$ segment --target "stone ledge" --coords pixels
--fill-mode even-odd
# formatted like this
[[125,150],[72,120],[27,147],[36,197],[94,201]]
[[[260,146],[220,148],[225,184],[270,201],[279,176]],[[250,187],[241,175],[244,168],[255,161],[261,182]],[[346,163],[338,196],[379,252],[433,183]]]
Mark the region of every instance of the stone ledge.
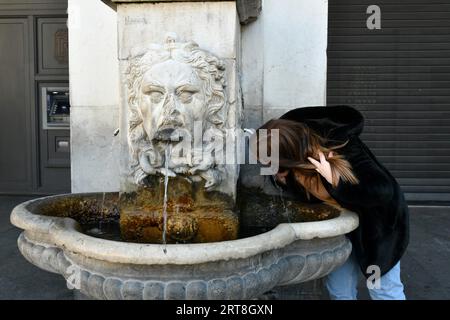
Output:
[[[18,243],[20,251],[29,262],[45,270],[60,274],[72,285],[73,272],[79,270],[78,288],[83,297],[89,299],[124,300],[199,299],[233,299],[256,299],[279,285],[283,286],[296,284],[320,278],[326,275],[335,268],[343,264],[351,253],[351,243],[346,237],[342,236],[331,239],[316,239],[312,241],[317,248],[316,252],[305,250],[308,246],[304,243],[296,242],[300,247],[285,248],[279,252],[271,251],[255,259],[262,263],[254,269],[248,269],[245,263],[243,268],[239,268],[234,262],[224,261],[218,265],[185,267],[185,268],[199,268],[204,271],[204,277],[188,279],[184,277],[177,277],[174,269],[175,276],[167,278],[165,273],[167,269],[158,269],[153,266],[149,265],[150,273],[144,271],[143,275],[136,277],[129,273],[130,265],[114,265],[114,274],[104,263],[94,270],[89,269],[89,259],[82,258],[78,261],[73,261],[63,249],[30,240],[23,233],[19,236]],[[217,274],[217,266],[228,270],[227,274]]]
[[308,240],[316,238],[324,239],[345,234],[350,232],[357,228],[359,221],[357,214],[344,210],[339,217],[323,221],[280,224],[275,228],[268,232],[248,238],[220,242],[189,244],[171,244],[170,249],[165,255],[161,255],[163,245],[155,244],[140,244],[109,241],[91,237],[80,232],[77,222],[73,219],[39,215],[30,211],[33,206],[46,201],[50,201],[69,195],[60,195],[34,199],[23,203],[15,207],[11,215],[12,224],[24,230],[29,234],[38,235],[46,234],[46,243],[53,246],[62,247],[72,252],[92,258],[114,263],[148,264],[157,265],[173,264],[177,265],[194,264],[225,260],[246,258],[272,250],[287,246],[298,240]]
[[[262,0],[237,0],[236,2],[240,23],[244,25],[256,20],[260,13],[262,9]],[[162,2],[202,2],[209,1],[207,2],[224,1],[231,1],[229,0],[100,0],[110,7],[115,10],[116,10],[118,3],[131,3]]]
[[352,250],[352,246],[345,234],[357,227],[358,223],[357,215],[350,212],[342,212],[340,217],[324,221],[282,224],[270,231],[251,237],[228,241],[196,244],[171,244],[166,254],[162,254],[163,245],[127,243],[96,238],[80,233],[79,225],[74,219],[36,214],[39,203],[69,196],[63,195],[30,200],[15,207],[11,216],[11,223],[25,230],[19,237],[18,246],[21,253],[31,263],[45,270],[61,274],[71,286],[76,286],[82,294],[90,298],[99,299],[250,299],[257,298],[277,286],[293,285],[323,277],[345,262]]
[[237,2],[237,6],[238,14],[240,19],[240,23],[244,25],[252,22],[256,20],[260,14],[262,9],[262,1],[260,0],[238,0]]

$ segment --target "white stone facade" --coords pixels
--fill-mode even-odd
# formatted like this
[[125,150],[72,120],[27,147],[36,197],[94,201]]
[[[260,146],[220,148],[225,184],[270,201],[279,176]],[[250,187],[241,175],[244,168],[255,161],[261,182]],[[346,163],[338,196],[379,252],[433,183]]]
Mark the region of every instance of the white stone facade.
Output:
[[263,6],[261,14],[255,22],[242,27],[242,83],[244,102],[245,126],[252,127],[258,127],[270,119],[278,117],[289,110],[299,107],[326,105],[327,39],[328,0],[263,0]]
[[[216,78],[215,88],[223,80],[224,84],[223,97],[216,96],[213,100],[225,100],[215,117],[223,123],[219,125],[213,125],[211,119],[204,119],[204,126],[212,126],[219,130],[241,127],[241,107],[238,78],[240,43],[240,26],[235,1],[215,1],[211,2],[180,2],[120,4],[117,8],[118,34],[118,50],[119,54],[121,91],[124,98],[120,104],[120,124],[122,150],[120,155],[121,191],[129,191],[136,187],[136,181],[145,176],[157,173],[163,164],[151,164],[146,170],[140,165],[146,154],[159,155],[158,145],[176,145],[151,132],[158,127],[157,122],[161,122],[161,127],[179,127],[192,130],[194,123],[189,124],[181,119],[203,120],[204,116],[194,110],[208,109],[213,103],[204,103],[194,98],[204,95],[203,89],[193,96],[195,101],[184,105],[174,93],[172,102],[168,102],[170,87],[179,81],[186,74],[185,83],[196,82],[188,79],[185,67],[189,69],[196,65],[194,75],[201,69],[212,81]],[[130,99],[132,88],[126,85],[130,80],[129,68],[131,63],[139,65],[137,73],[151,72],[152,65],[162,66],[160,73],[167,73],[167,76],[161,75],[156,78],[165,77],[169,86],[164,90],[163,98],[159,103],[139,101],[136,111],[148,103],[148,109],[157,110],[159,105],[169,113],[178,104],[180,108],[178,116],[171,121],[172,115],[153,113],[148,119],[144,119],[143,124],[145,138],[134,145],[145,143],[147,151],[137,151],[143,155],[135,169],[132,164],[137,161],[128,157],[129,152],[124,146],[130,147],[130,124],[133,120],[130,111],[132,104]],[[209,167],[194,173],[189,173],[195,166],[185,161],[179,164],[175,164],[177,156],[172,153],[169,169],[183,175],[200,177],[206,181],[205,187],[212,186],[215,190],[222,191],[234,197],[238,175],[238,165],[227,165],[220,168],[211,161]],[[135,118],[142,122],[142,113]],[[163,125],[166,121],[179,123]],[[204,52],[195,56],[193,51]],[[168,35],[174,38],[168,43]],[[218,59],[215,64],[209,59]],[[135,171],[130,175],[130,166]],[[217,72],[222,74],[219,81]],[[199,67],[209,63],[209,67]],[[189,59],[194,61],[185,64]],[[204,79],[199,82],[210,82]],[[204,53],[207,57],[202,59]],[[169,76],[174,73],[176,77]],[[165,82],[161,79],[158,83]],[[192,55],[192,59],[187,56]]]
[[[296,107],[320,105],[326,105],[326,61],[328,0],[263,0],[262,12],[256,21],[241,27],[241,35],[224,31],[221,42],[213,41],[209,29],[217,30],[232,17],[215,16],[202,11],[207,22],[207,28],[194,23],[199,17],[194,18],[188,14],[194,6],[201,6],[205,9],[215,5],[223,9],[233,4],[228,1],[199,3],[185,2],[176,4],[176,10],[185,13],[186,21],[171,22],[181,38],[195,41],[202,47],[220,56],[231,63],[242,61],[240,80],[243,93],[245,127],[257,127],[266,121]],[[117,38],[136,44],[127,34],[117,34],[117,13],[100,1],[82,0],[69,0],[69,59],[72,114],[71,124],[72,166],[72,192],[118,191],[120,187],[120,149],[118,139],[113,137],[114,130],[119,127],[119,54],[123,59],[127,53],[121,50],[118,55]],[[136,33],[144,32],[146,37],[163,40],[164,34],[153,34],[139,29],[139,21],[129,20],[129,32]],[[149,10],[143,17],[168,24],[169,12],[159,18]],[[241,38],[241,51],[228,44]],[[200,31],[205,35],[198,37]]]
[[87,192],[117,191],[119,187],[119,157],[119,138],[112,135],[119,126],[119,72],[117,56],[117,29],[116,12],[100,1],[84,0],[68,0],[69,23],[69,71],[71,114],[71,169],[72,193]]

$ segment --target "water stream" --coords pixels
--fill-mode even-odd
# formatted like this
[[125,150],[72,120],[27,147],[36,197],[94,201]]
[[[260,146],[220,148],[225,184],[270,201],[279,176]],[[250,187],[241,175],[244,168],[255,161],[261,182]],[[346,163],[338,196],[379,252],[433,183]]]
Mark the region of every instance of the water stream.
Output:
[[282,214],[287,217],[288,223],[292,223],[291,222],[289,211],[286,205],[285,200],[283,194],[283,190],[278,184],[276,180],[276,179],[275,175],[273,178],[275,183],[274,183],[279,192],[279,195],[284,212]]
[[[106,192],[103,192],[102,196],[102,200],[100,210],[100,218],[98,226],[98,233],[101,234],[105,232],[103,229],[103,222],[105,219],[105,198]],[[119,133],[119,128],[118,128],[114,131],[111,143],[109,147],[109,153],[110,155],[114,155],[114,150],[116,142],[115,136],[116,138]]]
[[105,197],[105,193],[104,191],[102,196],[101,211],[101,218],[99,222],[99,229],[101,233],[102,230],[102,222],[104,219],[104,209]]
[[104,209],[105,195],[105,191],[104,193],[103,191],[101,204],[99,210],[100,218],[98,219],[98,223],[97,223],[89,228],[89,233],[92,235],[96,236],[100,236],[104,234],[103,226],[104,220]]
[[167,203],[168,199],[167,195],[169,176],[168,171],[169,173],[169,166],[171,150],[171,145],[169,144],[167,148],[165,150],[165,160],[164,185],[164,189],[163,210],[163,233],[162,237],[163,247],[163,251],[166,255],[167,251],[167,242],[166,238],[167,226]]

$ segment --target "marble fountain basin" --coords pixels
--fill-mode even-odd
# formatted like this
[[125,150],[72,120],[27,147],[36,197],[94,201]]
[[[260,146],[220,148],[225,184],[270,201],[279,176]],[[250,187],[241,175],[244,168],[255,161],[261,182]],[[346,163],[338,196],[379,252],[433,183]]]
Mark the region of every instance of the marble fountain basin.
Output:
[[[277,286],[291,285],[323,277],[345,262],[351,252],[351,243],[344,235],[358,227],[358,218],[355,213],[343,210],[337,217],[327,220],[310,222],[282,223],[270,231],[241,239],[218,242],[186,244],[166,244],[166,254],[162,244],[135,243],[103,239],[86,234],[80,224],[66,213],[56,216],[45,215],[39,208],[56,200],[69,199],[75,195],[60,195],[31,200],[23,203],[14,208],[11,215],[12,224],[24,230],[19,236],[18,247],[28,261],[44,270],[62,275],[67,281],[69,287],[79,291],[85,297],[96,299],[252,299]],[[112,217],[115,213],[108,209],[101,213]]]

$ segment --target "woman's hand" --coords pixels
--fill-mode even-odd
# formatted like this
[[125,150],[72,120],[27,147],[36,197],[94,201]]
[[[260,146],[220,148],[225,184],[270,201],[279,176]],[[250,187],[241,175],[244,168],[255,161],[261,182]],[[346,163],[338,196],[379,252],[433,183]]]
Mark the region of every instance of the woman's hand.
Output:
[[[308,160],[316,167],[316,171],[318,171],[329,183],[333,185],[333,176],[331,167],[329,162],[327,161],[323,152],[319,151],[319,154],[320,162],[311,157],[308,157]],[[328,153],[328,158],[332,157],[333,156],[333,152]]]

